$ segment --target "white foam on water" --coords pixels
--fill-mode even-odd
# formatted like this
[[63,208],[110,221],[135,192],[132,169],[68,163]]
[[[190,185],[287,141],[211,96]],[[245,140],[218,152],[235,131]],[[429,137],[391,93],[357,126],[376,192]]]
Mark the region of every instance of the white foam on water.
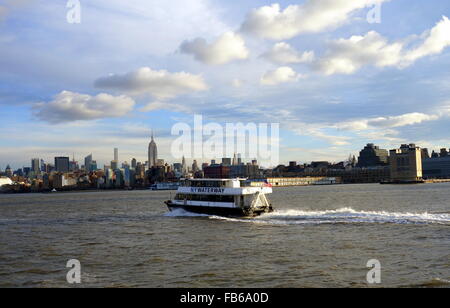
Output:
[[300,224],[328,224],[351,223],[382,223],[405,224],[450,224],[450,214],[444,214],[420,213],[376,211],[358,211],[351,208],[341,208],[334,210],[315,211],[293,210],[278,210],[272,213],[262,215],[258,217],[250,219],[229,218],[213,216],[209,218],[240,222],[248,222],[264,224],[277,224],[281,225]]
[[207,217],[210,215],[204,214],[200,214],[187,211],[181,208],[177,208],[170,211],[163,215],[166,217]]

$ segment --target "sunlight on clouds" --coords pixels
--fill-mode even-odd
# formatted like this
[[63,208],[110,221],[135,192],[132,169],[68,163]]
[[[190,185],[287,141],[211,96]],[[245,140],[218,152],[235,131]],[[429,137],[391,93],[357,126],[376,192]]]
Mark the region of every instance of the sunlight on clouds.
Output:
[[450,46],[450,20],[444,16],[442,20],[433,28],[422,35],[418,47],[408,50],[405,44],[405,40],[389,43],[388,39],[373,31],[368,32],[365,36],[353,36],[348,39],[340,39],[330,42],[325,56],[317,60],[314,65],[317,69],[326,75],[339,74],[351,74],[368,65],[373,65],[377,67],[392,67],[403,68],[411,65],[420,58],[435,54],[441,53],[446,47]]
[[275,63],[281,64],[302,63],[309,63],[313,61],[315,57],[314,51],[307,51],[300,53],[287,43],[281,42],[274,45],[273,48],[261,56]]
[[389,0],[360,0],[356,1],[342,0],[307,0],[304,4],[296,5],[290,5],[281,11],[280,4],[273,4],[270,6],[264,6],[251,11],[242,25],[241,30],[245,32],[251,33],[263,38],[279,40],[292,38],[300,34],[307,33],[315,33],[334,28],[350,20],[350,14],[358,10],[388,1]]
[[60,123],[81,120],[92,120],[96,119],[121,117],[127,115],[133,108],[135,104],[134,100],[125,96],[114,96],[104,93],[93,96],[66,91],[63,91],[57,95],[53,101],[49,102],[41,102],[33,105],[33,113],[36,118],[51,123]]
[[180,52],[187,54],[192,54],[196,60],[211,65],[219,65],[228,63],[235,60],[240,60],[247,59],[249,55],[249,50],[246,48],[244,39],[238,34],[231,32],[226,32],[215,41],[209,44],[203,38],[199,38],[189,41],[184,41],[180,46]]
[[290,82],[294,82],[298,80],[301,76],[302,75],[297,74],[292,68],[284,66],[285,67],[280,67],[274,70],[266,72],[263,76],[260,81],[262,85],[274,86],[283,83]]
[[207,90],[208,88],[202,76],[183,72],[171,73],[165,70],[156,71],[148,67],[143,67],[139,69],[122,75],[114,74],[100,78],[95,81],[95,87],[118,91],[123,91],[131,95],[139,95],[148,94],[158,99],[169,99],[180,95],[194,92]]

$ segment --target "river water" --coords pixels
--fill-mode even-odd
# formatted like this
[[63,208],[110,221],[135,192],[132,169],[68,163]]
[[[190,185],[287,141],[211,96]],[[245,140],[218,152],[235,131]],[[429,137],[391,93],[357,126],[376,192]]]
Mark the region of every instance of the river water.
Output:
[[68,259],[78,259],[81,264],[81,287],[366,287],[367,261],[376,258],[381,264],[381,283],[378,287],[450,287],[450,183],[415,185],[344,185],[276,188],[270,198],[276,212],[251,219],[239,219],[203,216],[180,211],[169,213],[162,202],[169,198],[170,192],[140,191],[121,191],[41,194],[0,195],[0,287],[71,287],[66,280]]

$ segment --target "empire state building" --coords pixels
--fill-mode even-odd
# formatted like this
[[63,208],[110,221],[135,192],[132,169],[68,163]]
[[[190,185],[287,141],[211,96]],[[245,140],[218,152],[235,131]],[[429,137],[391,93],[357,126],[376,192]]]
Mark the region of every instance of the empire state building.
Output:
[[152,131],[151,142],[149,143],[148,150],[148,164],[149,168],[154,167],[156,167],[157,157],[157,147],[155,142],[154,140],[153,133]]

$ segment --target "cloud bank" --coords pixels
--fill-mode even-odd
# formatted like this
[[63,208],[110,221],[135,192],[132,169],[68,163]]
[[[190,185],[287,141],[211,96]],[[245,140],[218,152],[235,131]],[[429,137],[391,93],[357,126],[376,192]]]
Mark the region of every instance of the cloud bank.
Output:
[[154,70],[148,67],[143,67],[139,69],[122,75],[114,74],[99,79],[95,81],[95,86],[99,88],[125,92],[131,95],[150,95],[159,100],[163,100],[173,98],[177,96],[194,92],[207,90],[208,88],[202,76],[183,72],[171,73],[165,70]]
[[355,1],[343,0],[307,0],[304,4],[296,5],[290,5],[282,11],[279,4],[273,4],[270,6],[264,6],[253,10],[247,15],[246,19],[242,25],[241,30],[258,36],[264,38],[278,40],[289,39],[304,33],[316,33],[336,27],[344,23],[349,20],[352,13],[365,8],[388,1],[389,0],[359,0]]
[[93,96],[67,91],[62,91],[51,102],[41,102],[33,105],[33,112],[34,116],[41,120],[54,124],[83,120],[93,120],[97,119],[122,117],[132,111],[135,104],[134,100],[126,96],[114,96],[104,93]]
[[369,32],[363,36],[353,36],[348,39],[341,39],[330,42],[325,56],[317,60],[315,64],[316,68],[327,75],[338,74],[351,74],[368,65],[373,65],[377,67],[394,67],[403,68],[411,65],[420,58],[441,53],[446,47],[450,46],[450,20],[445,16],[430,30],[424,32],[416,42],[416,47],[408,47],[406,42],[412,39],[389,43],[388,39],[374,31]]

